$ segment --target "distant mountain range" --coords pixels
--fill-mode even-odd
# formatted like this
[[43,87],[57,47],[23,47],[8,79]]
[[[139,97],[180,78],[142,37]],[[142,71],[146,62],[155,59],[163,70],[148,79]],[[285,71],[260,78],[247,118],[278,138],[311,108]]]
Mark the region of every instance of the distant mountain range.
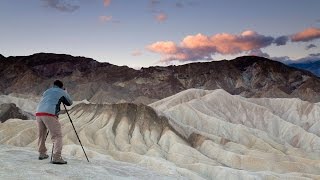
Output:
[[143,103],[148,104],[190,88],[194,88],[211,90],[218,89],[223,89],[232,94],[239,95],[246,97],[293,97],[313,102],[320,102],[320,78],[307,71],[288,66],[279,62],[260,57],[252,56],[245,56],[237,58],[233,60],[224,60],[220,61],[191,63],[186,65],[162,67],[157,66],[137,70],[124,66],[118,66],[107,63],[101,63],[90,58],[80,57],[74,57],[70,55],[45,53],[41,53],[28,56],[16,56],[6,57],[0,56],[0,94],[6,94],[15,93],[33,96],[35,95],[39,96],[46,88],[50,87],[55,79],[61,79],[64,83],[69,93],[77,100],[81,100],[86,99],[93,102],[106,102],[111,103],[126,102]]
[[294,67],[296,67],[297,68],[306,70],[311,72],[317,76],[320,77],[320,60],[316,61],[311,61],[296,63],[291,63],[287,65]]

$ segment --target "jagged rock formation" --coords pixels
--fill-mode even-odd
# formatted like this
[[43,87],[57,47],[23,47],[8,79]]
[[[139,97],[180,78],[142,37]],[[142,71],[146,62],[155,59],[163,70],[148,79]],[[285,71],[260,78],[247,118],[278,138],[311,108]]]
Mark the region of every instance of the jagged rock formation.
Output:
[[29,96],[17,96],[17,94],[11,94],[9,95],[0,95],[0,106],[7,107],[6,109],[5,107],[7,113],[11,114],[12,115],[2,117],[2,121],[5,121],[11,118],[28,119],[35,119],[34,115],[36,110],[37,104],[40,99],[38,98],[33,98],[28,95]]
[[27,115],[17,107],[16,106],[15,104],[11,103],[9,104],[0,104],[0,118],[1,124],[9,119],[11,119],[15,118],[25,120],[29,119]]
[[287,66],[279,62],[260,57],[250,56],[241,57],[228,61],[222,61],[199,63],[194,63],[178,66],[144,68],[137,70],[124,66],[119,67],[108,63],[100,63],[92,59],[81,57],[75,57],[68,55],[64,55],[40,53],[29,56],[9,57],[0,61],[0,93],[6,94],[13,93],[40,95],[56,79],[60,79],[64,81],[68,90],[76,100],[81,100],[86,99],[92,102],[107,102],[111,103],[122,102],[131,102],[147,104],[169,96],[190,88],[196,88],[212,90],[215,89],[223,89],[232,94],[237,94],[247,97],[294,97],[313,102],[320,102],[320,80],[315,76],[312,73]]
[[[232,95],[221,89],[212,91],[196,89],[190,89],[151,104],[156,111],[147,106],[128,103],[116,104],[80,104],[73,107],[69,112],[83,144],[88,153],[89,158],[107,155],[117,160],[139,164],[164,174],[178,174],[190,179],[286,179],[320,179],[320,141],[319,132],[320,122],[318,118],[320,114],[320,105],[296,99],[245,98],[237,95]],[[26,121],[12,120],[0,125],[0,144],[35,147],[37,131],[33,121]],[[78,141],[66,114],[61,114],[60,119],[63,129],[64,148],[63,152],[65,156],[78,156],[84,158],[81,147],[75,145]]]
[[28,95],[24,96],[24,95],[11,94],[9,95],[0,95],[0,104],[14,104],[20,109],[29,114],[35,114],[36,108],[40,99],[41,98],[35,98]]

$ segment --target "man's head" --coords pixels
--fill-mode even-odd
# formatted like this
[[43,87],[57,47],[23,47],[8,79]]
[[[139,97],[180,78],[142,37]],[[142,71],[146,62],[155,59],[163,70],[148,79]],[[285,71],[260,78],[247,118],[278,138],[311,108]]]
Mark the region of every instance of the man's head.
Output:
[[62,89],[63,89],[63,83],[59,80],[55,80],[54,83],[54,85]]

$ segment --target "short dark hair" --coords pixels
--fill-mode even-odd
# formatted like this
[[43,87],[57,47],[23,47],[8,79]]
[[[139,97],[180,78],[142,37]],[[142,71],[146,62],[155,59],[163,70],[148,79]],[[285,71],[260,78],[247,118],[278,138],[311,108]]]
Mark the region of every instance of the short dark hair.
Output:
[[54,83],[54,85],[60,88],[63,88],[63,83],[59,80],[55,80]]

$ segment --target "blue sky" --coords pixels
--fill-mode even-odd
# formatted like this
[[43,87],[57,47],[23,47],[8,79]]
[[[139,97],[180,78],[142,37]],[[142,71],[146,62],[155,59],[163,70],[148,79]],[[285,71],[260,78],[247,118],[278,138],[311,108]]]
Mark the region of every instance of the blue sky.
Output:
[[[7,56],[29,55],[42,52],[60,53],[90,57],[99,61],[120,65],[127,65],[133,67],[187,63],[193,61],[200,61],[228,59],[243,55],[251,54],[264,56],[276,59],[287,59],[298,60],[302,58],[320,58],[320,15],[319,10],[320,0],[270,0],[266,1],[260,0],[27,0],[1,0],[0,5],[0,54]],[[284,40],[280,44],[275,40],[282,36]]]

